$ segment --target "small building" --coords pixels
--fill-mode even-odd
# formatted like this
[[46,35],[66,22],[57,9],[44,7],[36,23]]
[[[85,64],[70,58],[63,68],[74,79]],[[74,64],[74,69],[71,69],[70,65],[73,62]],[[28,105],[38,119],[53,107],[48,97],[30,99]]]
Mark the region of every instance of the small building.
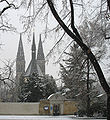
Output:
[[39,106],[39,114],[42,115],[68,115],[77,113],[77,103],[73,100],[66,99],[64,96],[59,93],[55,93],[55,94],[50,95],[47,100],[41,100]]

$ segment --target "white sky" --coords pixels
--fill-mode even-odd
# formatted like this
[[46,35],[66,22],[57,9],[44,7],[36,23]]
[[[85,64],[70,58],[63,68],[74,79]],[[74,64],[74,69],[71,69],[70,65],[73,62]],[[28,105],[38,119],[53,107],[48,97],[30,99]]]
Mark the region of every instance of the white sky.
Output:
[[[3,44],[5,44],[1,47],[0,52],[0,60],[4,61],[7,60],[12,59],[10,60],[15,60],[18,48],[19,37],[20,37],[18,33],[8,32],[1,32],[0,30],[0,43]],[[19,21],[19,17],[23,14],[25,14],[25,11],[22,10],[24,9],[16,11],[14,10],[8,10],[8,12],[9,12],[11,17],[8,18],[10,18],[10,22],[15,26],[17,27],[17,31],[22,32],[22,27],[23,27],[21,23]],[[31,57],[31,42],[27,41],[27,39],[26,35],[23,35],[22,38],[24,47],[24,51],[26,60],[26,69],[30,61]],[[46,63],[46,73],[52,75],[53,75],[54,78],[58,78],[59,69],[59,65],[57,65],[53,64],[54,60],[55,59],[50,59],[50,61],[47,65]],[[49,51],[52,47],[54,45],[55,41],[51,39],[47,39],[47,41],[43,43],[44,52],[45,56],[46,56]],[[36,22],[36,27],[35,32],[36,34],[35,38],[36,36],[36,49],[38,44],[39,38],[39,34],[42,33],[42,32],[44,25],[39,23],[40,22]],[[107,77],[109,76],[109,73],[107,73],[106,69],[108,65],[108,60],[110,59],[107,59],[106,62],[102,62],[101,65],[101,66],[103,69]],[[56,24],[56,23],[55,19],[51,16],[51,19],[54,24]],[[0,64],[2,64],[1,62]]]
[[[20,38],[19,34],[13,33],[3,33],[2,35],[1,33],[0,39],[0,43],[4,44],[3,45],[1,49],[0,50],[0,60],[10,60],[8,59],[13,60],[17,59],[16,58],[17,50],[18,50],[19,36]],[[26,67],[27,67],[31,59],[31,46],[32,44],[31,45],[32,40],[31,42],[27,41],[28,40],[24,37],[26,36],[22,36],[23,43],[24,47],[24,50],[26,62]],[[53,63],[49,63],[47,64],[46,62],[46,73],[47,73],[54,76],[55,77],[57,77],[57,73],[56,73],[58,69],[56,69],[55,65],[51,64]],[[43,44],[43,47],[45,56],[46,56],[48,48],[52,48],[51,47],[51,46],[49,47],[49,44]],[[38,44],[39,38],[39,34],[37,34],[36,37],[36,49]]]
[[[8,10],[8,13],[10,13],[8,18],[11,20],[9,22],[13,24],[17,29],[17,30],[19,33],[9,32],[4,32],[0,31],[0,44],[3,44],[0,50],[0,60],[1,60],[0,63],[2,66],[2,62],[1,61],[10,60],[14,60],[16,59],[16,55],[17,53],[19,40],[20,36],[20,35],[18,34],[24,30],[22,28],[23,26],[19,20],[20,16],[25,14],[25,11],[23,11],[25,9],[20,10]],[[32,41],[28,41],[27,39],[27,35],[23,35],[22,38],[24,49],[26,64],[26,69],[27,67],[28,66],[31,59],[31,49]],[[57,79],[58,75],[59,66],[52,63],[53,60],[49,60],[48,65],[46,62],[46,74],[52,75],[55,79],[56,77]],[[38,45],[39,39],[39,34],[42,33],[42,32],[44,28],[43,28],[44,26],[39,23],[38,22],[37,20],[35,30],[36,45],[36,49],[37,49]],[[54,44],[55,41],[54,40],[52,41],[48,40],[45,42],[43,42],[43,46],[45,57],[47,54]],[[37,54],[37,50],[36,50],[36,52]]]

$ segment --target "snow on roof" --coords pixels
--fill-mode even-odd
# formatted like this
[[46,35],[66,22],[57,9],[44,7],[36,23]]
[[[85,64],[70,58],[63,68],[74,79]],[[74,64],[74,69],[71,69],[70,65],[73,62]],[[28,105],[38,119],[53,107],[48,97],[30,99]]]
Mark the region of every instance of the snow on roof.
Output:
[[47,98],[49,99],[54,95],[56,94],[52,94]]
[[96,97],[101,97],[105,94],[100,94]]
[[76,97],[80,95],[81,95],[81,93],[77,93],[79,94],[75,95]]
[[72,91],[68,88],[65,88],[64,91],[67,92]]
[[60,100],[65,100],[65,97],[59,92],[52,94],[47,98],[50,100],[57,100],[55,99]]

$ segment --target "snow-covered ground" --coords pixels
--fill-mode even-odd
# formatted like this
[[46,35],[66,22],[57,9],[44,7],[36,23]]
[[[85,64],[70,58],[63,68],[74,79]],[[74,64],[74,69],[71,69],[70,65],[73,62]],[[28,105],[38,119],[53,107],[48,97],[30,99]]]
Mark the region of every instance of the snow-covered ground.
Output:
[[[86,120],[99,120],[97,119],[82,118],[76,118],[73,116],[10,116],[6,115],[8,116],[0,116],[0,120],[79,120],[77,119]],[[98,119],[101,120],[107,120],[105,119]]]

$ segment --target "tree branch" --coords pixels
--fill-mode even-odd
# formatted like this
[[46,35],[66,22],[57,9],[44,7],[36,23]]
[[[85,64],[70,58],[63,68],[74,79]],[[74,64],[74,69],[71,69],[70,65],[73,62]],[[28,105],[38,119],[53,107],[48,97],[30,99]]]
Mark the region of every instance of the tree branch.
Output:
[[110,12],[110,0],[107,0],[107,5]]
[[1,0],[0,2],[6,2],[8,6],[3,8],[0,12],[0,16],[8,9],[13,7],[14,9],[18,9],[18,7],[17,7],[12,3],[10,3],[6,0]]
[[12,7],[10,6],[6,6],[8,7],[3,8],[2,12],[1,10],[0,12],[0,16],[8,9]]
[[75,28],[74,21],[74,9],[72,0],[68,0],[70,1],[71,13],[71,27],[76,36],[81,40],[82,40],[80,35],[79,34],[78,30]]

